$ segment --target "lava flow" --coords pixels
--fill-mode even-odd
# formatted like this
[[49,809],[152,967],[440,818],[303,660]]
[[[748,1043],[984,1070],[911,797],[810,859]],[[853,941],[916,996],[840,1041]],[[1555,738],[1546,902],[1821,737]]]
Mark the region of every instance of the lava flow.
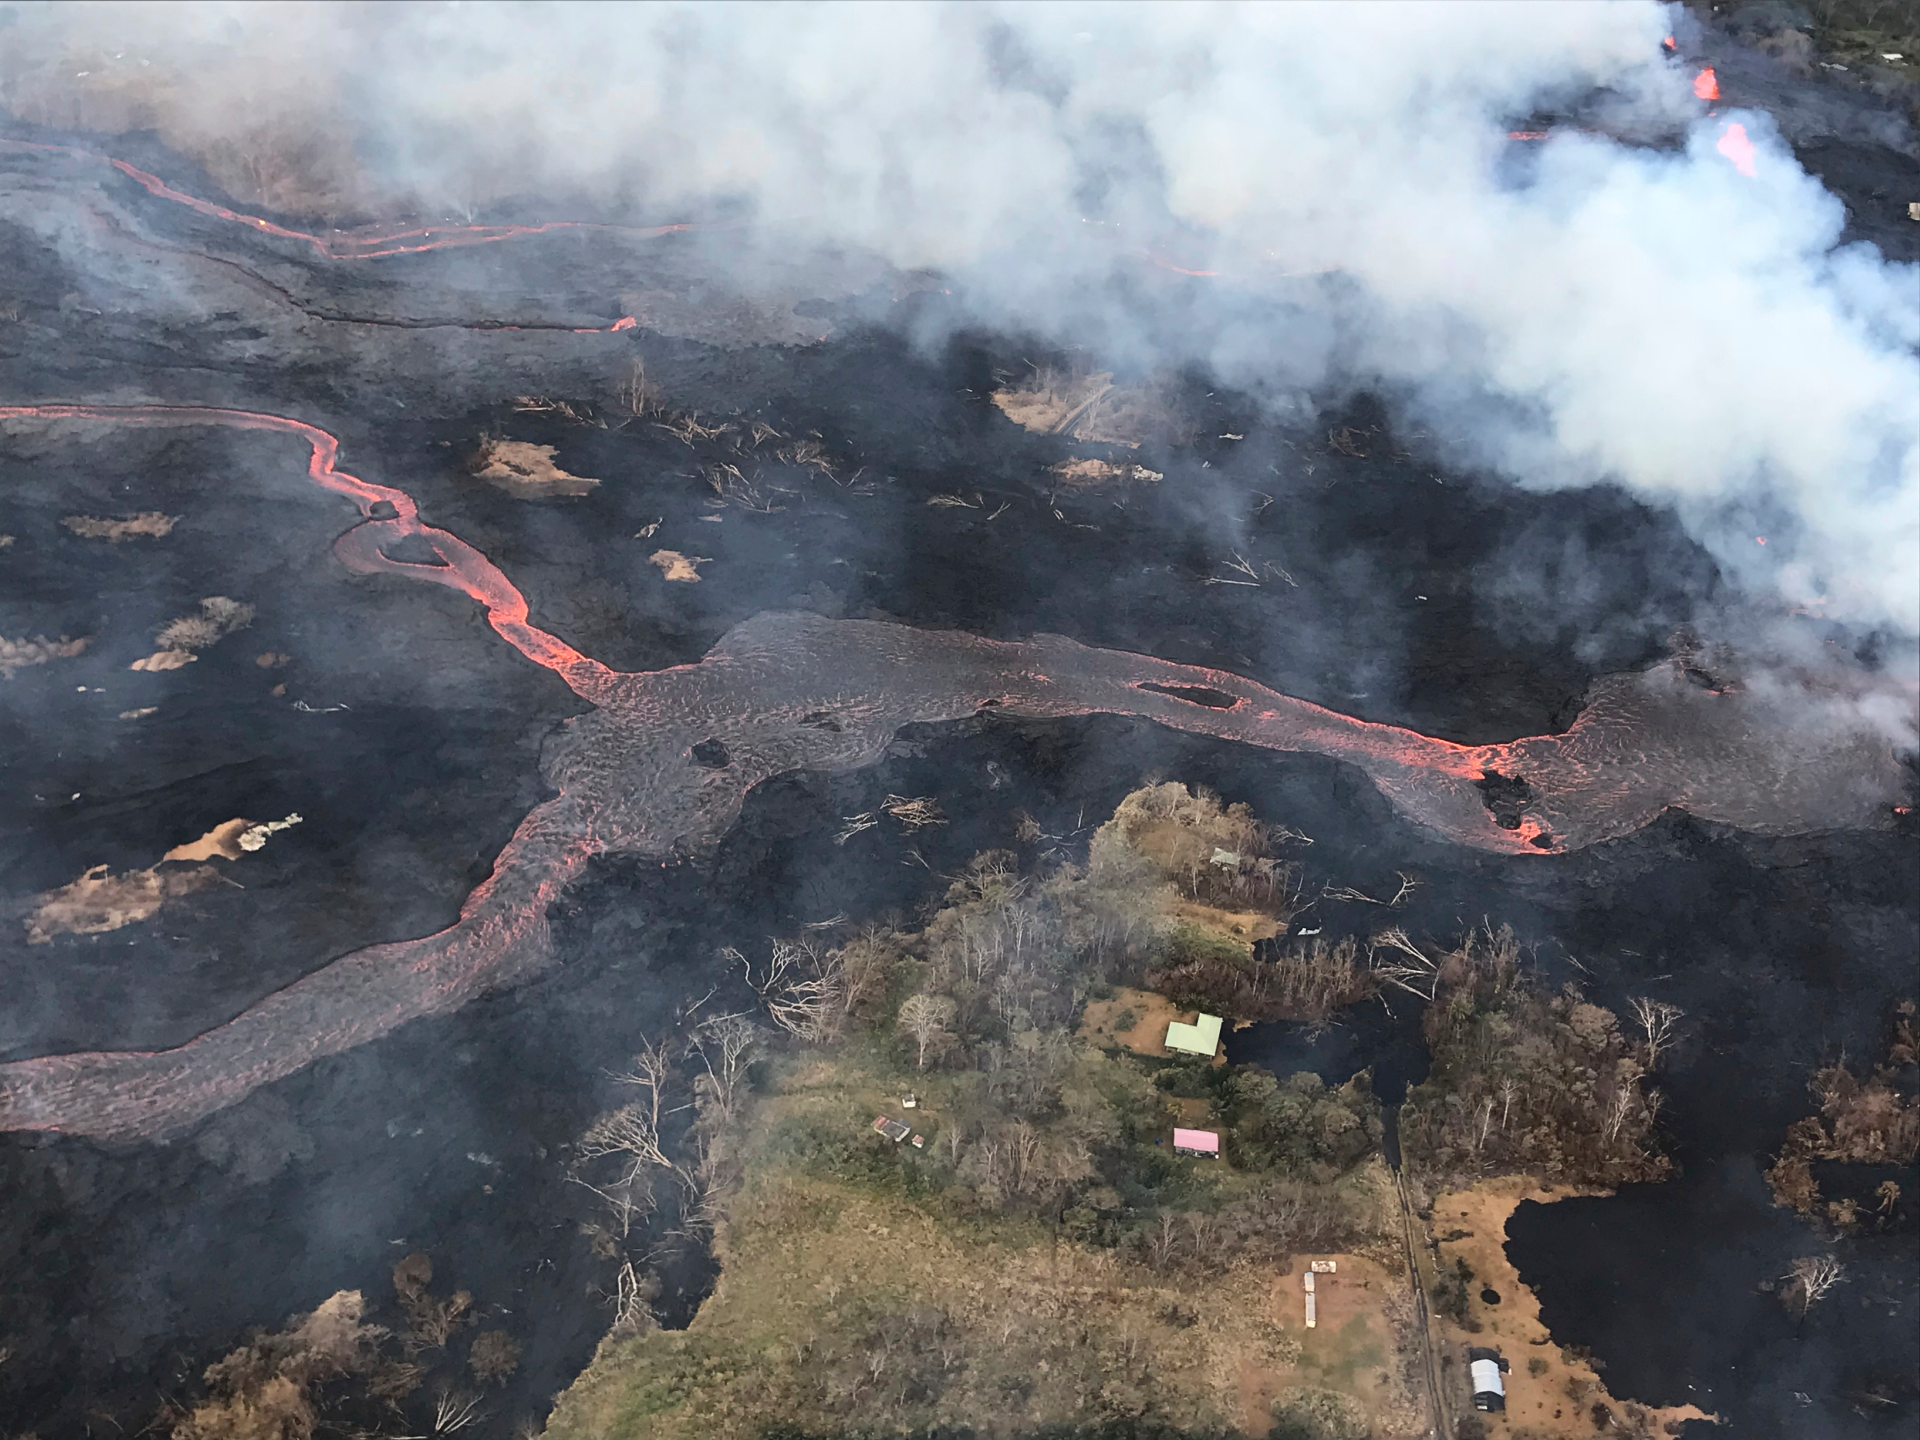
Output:
[[[0,147],[58,154],[111,167],[156,196],[206,216],[240,225],[255,233],[296,241],[311,247],[320,257],[332,260],[366,260],[489,244],[511,239],[570,230],[608,231],[640,238],[654,238],[696,228],[687,222],[642,228],[583,221],[556,221],[525,225],[445,225],[322,236],[285,227],[263,218],[235,211],[178,190],[152,174],[125,161],[72,146],[0,138]],[[632,328],[632,316],[606,329]]]
[[[220,408],[155,405],[115,406],[53,404],[0,407],[0,420],[101,420],[142,427],[202,424],[296,435],[310,446],[308,475],[317,485],[353,500],[367,520],[340,537],[334,548],[348,568],[364,573],[396,573],[460,589],[485,606],[492,628],[529,659],[556,671],[587,698],[614,673],[551,635],[528,624],[528,607],[522,594],[485,556],[450,533],[422,524],[412,497],[403,491],[371,483],[335,468],[339,440],[328,432],[289,417]],[[383,553],[383,547],[409,537],[423,538],[442,562],[438,565],[393,561]]]
[[[310,1063],[533,976],[553,961],[546,912],[594,855],[659,855],[718,842],[753,787],[791,770],[847,771],[876,762],[902,726],[997,713],[1041,718],[1117,713],[1271,750],[1317,752],[1357,766],[1402,814],[1451,841],[1517,856],[1566,851],[1630,833],[1670,807],[1766,834],[1882,822],[1902,773],[1886,743],[1844,732],[1822,734],[1772,721],[1762,707],[1692,686],[1675,664],[1599,682],[1568,732],[1471,747],[1339,714],[1228,673],[1041,636],[1022,643],[807,614],[762,614],[730,630],[700,662],[647,673],[614,672],[530,623],[525,598],[485,556],[446,532],[422,524],[410,496],[337,470],[335,436],[291,418],[216,408],[51,404],[0,408],[0,421],[92,420],[146,426],[208,424],[294,435],[310,446],[309,478],[354,502],[365,518],[334,546],[348,567],[453,586],[482,603],[496,632],[531,660],[552,670],[595,708],[566,724],[542,761],[555,796],[528,813],[452,926],[424,938],[374,945],[338,958],[176,1049],[47,1055],[0,1066],[0,1129],[36,1129],[124,1140],[156,1136],[189,1124]],[[441,565],[389,560],[382,547],[410,535],[426,540]]]

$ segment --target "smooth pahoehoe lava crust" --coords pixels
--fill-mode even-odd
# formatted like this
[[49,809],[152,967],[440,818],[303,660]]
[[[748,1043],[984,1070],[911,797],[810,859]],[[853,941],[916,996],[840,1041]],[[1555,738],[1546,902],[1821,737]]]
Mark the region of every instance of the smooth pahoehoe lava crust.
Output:
[[[51,1055],[0,1065],[0,1126],[125,1140],[157,1136],[194,1122],[313,1062],[535,975],[552,961],[547,909],[594,855],[648,855],[717,841],[755,785],[793,769],[848,770],[875,762],[902,725],[969,718],[987,708],[1028,718],[1124,714],[1239,743],[1326,755],[1359,767],[1401,813],[1447,839],[1481,849],[1529,856],[1571,850],[1634,831],[1671,806],[1759,833],[1788,833],[1883,822],[1899,771],[1888,745],[1873,738],[1771,725],[1762,707],[1690,685],[1675,666],[1600,681],[1568,732],[1471,747],[1336,713],[1228,673],[1041,636],[1017,644],[888,623],[766,613],[732,628],[700,662],[642,674],[613,671],[530,623],[525,597],[481,552],[421,521],[411,496],[338,470],[336,437],[295,418],[218,408],[44,404],[0,408],[0,422],[101,421],[140,426],[215,425],[290,434],[309,446],[308,477],[354,503],[364,518],[335,543],[337,557],[354,571],[395,574],[460,589],[484,606],[494,630],[529,659],[553,671],[595,708],[567,723],[542,763],[556,796],[528,813],[452,926],[423,938],[375,945],[344,955],[176,1049]],[[1523,812],[1491,806],[1482,788],[1490,776],[1525,780]],[[392,561],[384,550],[414,536],[435,551],[440,565]]]

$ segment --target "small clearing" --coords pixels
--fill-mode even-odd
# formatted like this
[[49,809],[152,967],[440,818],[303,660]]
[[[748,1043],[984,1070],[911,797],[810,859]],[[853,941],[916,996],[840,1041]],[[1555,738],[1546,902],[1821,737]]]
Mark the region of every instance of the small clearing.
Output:
[[86,639],[49,641],[44,636],[30,639],[10,640],[0,637],[0,678],[10,678],[20,669],[49,662],[54,659],[74,657],[81,653],[90,642]]
[[176,871],[162,871],[157,867],[114,876],[105,864],[91,868],[75,881],[38,897],[39,903],[26,921],[29,944],[44,944],[63,932],[79,935],[105,933],[151,918],[170,900],[217,884],[221,878],[211,866],[199,865]]
[[570,474],[554,463],[555,446],[516,441],[488,439],[481,444],[470,465],[473,474],[516,498],[531,500],[587,495],[601,483],[598,479]]
[[157,512],[145,512],[117,519],[77,515],[63,517],[61,524],[79,538],[102,539],[114,544],[141,537],[160,538],[169,534],[181,517]]
[[1117,987],[1110,998],[1086,1002],[1078,1032],[1082,1038],[1096,1044],[1115,1044],[1140,1055],[1166,1056],[1164,1041],[1168,1023],[1191,1019],[1191,1012],[1180,1011],[1165,997],[1152,992],[1126,987]]
[[1132,481],[1152,483],[1164,479],[1163,474],[1140,465],[1115,463],[1092,458],[1077,458],[1054,465],[1049,472],[1066,484],[1085,485]]
[[649,556],[649,562],[659,568],[667,582],[698,583],[702,578],[698,572],[697,566],[710,562],[710,557],[693,557],[674,550],[660,549]]
[[[1040,367],[1022,383],[995,391],[990,399],[1011,421],[1036,434],[1064,434],[1083,444],[1104,444],[1136,449],[1147,439],[1177,438],[1178,420],[1171,407],[1153,390],[1143,386],[1115,386],[1111,372],[1076,375]],[[1149,471],[1133,478],[1160,478]]]

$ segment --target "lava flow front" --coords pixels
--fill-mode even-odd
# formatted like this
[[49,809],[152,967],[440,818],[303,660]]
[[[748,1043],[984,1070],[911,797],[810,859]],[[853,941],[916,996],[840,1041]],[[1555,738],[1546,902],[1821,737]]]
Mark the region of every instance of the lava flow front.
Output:
[[[421,520],[411,496],[338,470],[336,437],[292,418],[219,408],[46,404],[0,408],[0,422],[102,421],[139,426],[213,425],[294,435],[309,446],[308,478],[354,502],[363,517],[334,547],[349,568],[448,585],[481,602],[494,629],[524,656],[556,673],[595,709],[569,723],[542,766],[557,795],[526,816],[452,926],[423,938],[371,946],[340,957],[176,1049],[47,1055],[0,1066],[0,1129],[38,1129],[116,1138],[153,1137],[197,1120],[316,1060],[529,977],[551,962],[547,909],[594,855],[655,854],[717,842],[754,786],[794,769],[847,770],[876,762],[901,726],[995,713],[1042,718],[1117,713],[1271,750],[1317,752],[1359,767],[1402,814],[1455,843],[1519,856],[1564,851],[1626,834],[1673,806],[1755,831],[1781,833],[1882,820],[1900,772],[1886,744],[1848,733],[1819,737],[1771,723],[1759,707],[1691,685],[1675,665],[1601,682],[1568,732],[1471,747],[1332,712],[1230,673],[1092,647],[1055,635],[1014,643],[880,622],[768,613],[733,628],[697,663],[654,672],[617,673],[531,623],[525,597],[481,552]],[[441,564],[396,562],[383,549],[408,536],[426,541]]]

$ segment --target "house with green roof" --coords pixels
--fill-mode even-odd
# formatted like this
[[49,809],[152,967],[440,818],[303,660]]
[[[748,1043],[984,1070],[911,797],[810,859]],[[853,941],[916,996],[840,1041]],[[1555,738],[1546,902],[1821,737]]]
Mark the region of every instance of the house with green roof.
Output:
[[1212,1059],[1218,1050],[1223,1022],[1222,1017],[1200,1013],[1193,1024],[1174,1022],[1169,1023],[1164,1047],[1171,1052],[1194,1055]]

